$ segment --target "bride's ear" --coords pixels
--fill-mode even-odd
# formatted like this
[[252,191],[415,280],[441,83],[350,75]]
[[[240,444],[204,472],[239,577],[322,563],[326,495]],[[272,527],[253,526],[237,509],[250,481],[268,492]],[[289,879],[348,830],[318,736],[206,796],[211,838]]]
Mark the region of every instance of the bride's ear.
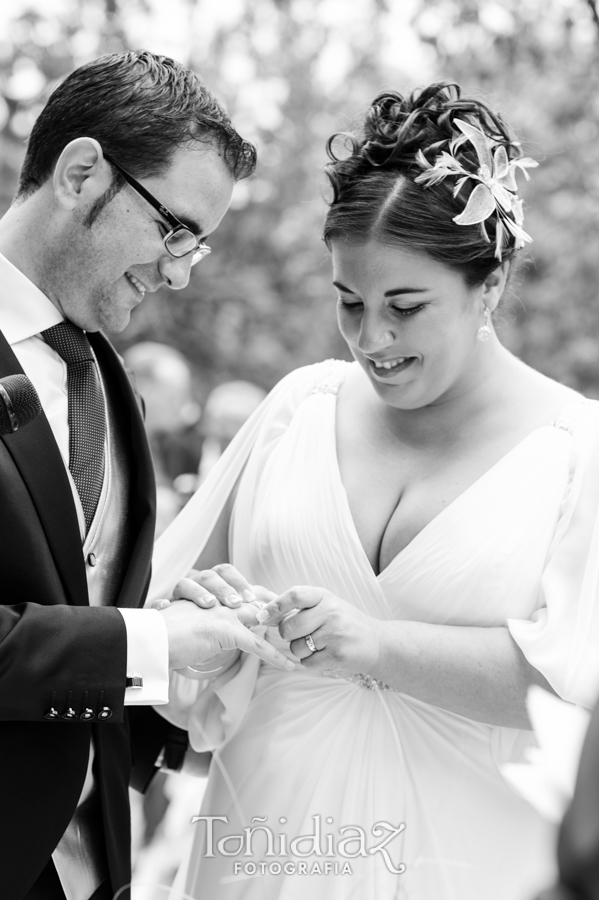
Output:
[[481,298],[485,306],[492,312],[497,308],[506,285],[509,273],[510,262],[506,260],[498,265],[487,277],[482,286],[482,291]]

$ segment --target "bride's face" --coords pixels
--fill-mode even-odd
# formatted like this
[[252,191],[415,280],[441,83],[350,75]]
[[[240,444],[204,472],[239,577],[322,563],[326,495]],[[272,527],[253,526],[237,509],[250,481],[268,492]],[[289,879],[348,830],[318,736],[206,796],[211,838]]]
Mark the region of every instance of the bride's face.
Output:
[[362,244],[337,240],[332,245],[334,283],[338,293],[338,317],[340,330],[354,357],[364,369],[378,394],[389,405],[402,409],[415,409],[443,401],[462,391],[477,374],[482,352],[489,347],[476,339],[477,330],[484,323],[483,288],[469,288],[460,273],[431,258],[400,245],[389,246],[373,241]]

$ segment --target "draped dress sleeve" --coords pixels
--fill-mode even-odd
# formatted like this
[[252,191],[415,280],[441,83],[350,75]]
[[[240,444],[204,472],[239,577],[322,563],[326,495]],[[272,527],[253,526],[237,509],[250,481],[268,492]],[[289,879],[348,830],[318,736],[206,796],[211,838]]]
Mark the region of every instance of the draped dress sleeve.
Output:
[[569,430],[572,436],[570,484],[563,501],[561,514],[548,554],[541,581],[538,607],[529,619],[509,619],[507,624],[511,634],[529,662],[543,674],[556,693],[564,700],[589,708],[595,705],[599,691],[599,402],[583,400],[571,421],[556,422],[557,426]]
[[[240,476],[244,485],[244,496],[251,497],[260,474],[264,457],[280,435],[284,433],[301,403],[310,393],[325,363],[297,369],[281,380],[240,430],[211,471],[208,477],[177,517],[156,541],[153,559],[153,572],[147,604],[162,597],[170,597],[176,584],[193,566],[206,544]],[[192,749],[199,752],[217,749],[229,740],[241,723],[253,694],[261,659],[252,654],[242,653],[240,659],[230,668],[212,681],[192,679],[176,671],[171,672],[168,704],[156,707],[156,711],[173,724],[187,730]]]

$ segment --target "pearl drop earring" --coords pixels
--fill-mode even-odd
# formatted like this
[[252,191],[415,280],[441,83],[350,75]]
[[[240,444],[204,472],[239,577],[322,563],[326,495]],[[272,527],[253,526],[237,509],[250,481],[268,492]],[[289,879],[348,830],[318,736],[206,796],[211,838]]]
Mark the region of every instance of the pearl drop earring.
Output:
[[477,339],[482,342],[488,341],[491,336],[492,331],[491,324],[491,314],[489,308],[485,306],[484,312],[485,322],[477,331]]

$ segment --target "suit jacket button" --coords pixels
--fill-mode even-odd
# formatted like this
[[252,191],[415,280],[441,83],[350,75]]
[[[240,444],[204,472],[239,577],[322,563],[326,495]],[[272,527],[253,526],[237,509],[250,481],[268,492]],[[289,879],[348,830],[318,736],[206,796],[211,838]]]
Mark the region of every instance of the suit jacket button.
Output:
[[67,707],[66,711],[62,714],[62,718],[69,720],[78,718],[75,711],[71,706],[72,698],[72,691],[69,691],[67,698]]
[[93,719],[95,715],[94,711],[87,705],[88,701],[89,691],[86,691],[83,696],[82,709],[81,713],[79,715],[79,719],[83,721],[87,721]]
[[107,706],[103,706],[98,712],[97,716],[98,720],[106,720],[111,717],[113,713],[111,709]]
[[87,557],[87,562],[90,567],[95,567],[97,563],[97,559],[96,555],[92,552],[90,552]]
[[58,710],[56,709],[54,705],[56,701],[56,691],[52,691],[51,698],[51,706],[45,714],[44,717],[49,720],[56,719],[60,717]]

